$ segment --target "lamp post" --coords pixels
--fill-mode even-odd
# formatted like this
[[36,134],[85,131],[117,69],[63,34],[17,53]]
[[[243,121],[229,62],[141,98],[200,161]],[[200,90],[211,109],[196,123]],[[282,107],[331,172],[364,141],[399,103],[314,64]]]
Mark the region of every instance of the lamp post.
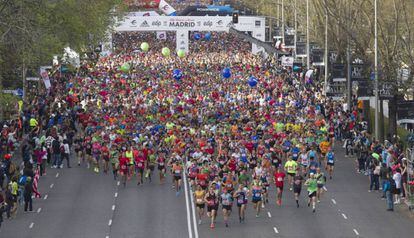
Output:
[[374,15],[375,13],[374,20],[374,32],[375,36],[374,39],[374,46],[375,56],[374,65],[375,85],[375,137],[378,141],[379,137],[379,102],[379,93],[378,64],[378,31],[377,26],[378,22],[377,9],[377,0],[374,0]]
[[328,12],[326,8],[325,11],[325,44],[324,61],[325,70],[324,87],[324,92],[325,96],[327,94],[328,76]]
[[282,38],[284,44],[285,36],[285,26],[284,11],[284,0],[281,0],[281,11],[282,9],[281,13],[282,29]]
[[307,54],[307,68],[309,71],[310,67],[310,46],[309,29],[309,0],[306,0],[306,18],[307,26],[306,24],[307,40],[306,46]]

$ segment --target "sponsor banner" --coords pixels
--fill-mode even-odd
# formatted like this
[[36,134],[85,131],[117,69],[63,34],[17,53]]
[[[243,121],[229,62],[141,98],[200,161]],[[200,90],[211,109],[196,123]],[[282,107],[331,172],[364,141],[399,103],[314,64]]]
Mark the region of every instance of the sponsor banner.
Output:
[[198,31],[229,31],[230,26],[240,31],[257,31],[261,36],[259,37],[255,36],[253,37],[265,39],[265,29],[264,18],[258,17],[239,17],[239,23],[233,25],[231,16],[203,16],[205,17],[197,16],[150,16],[146,17],[138,16],[130,17],[124,18],[124,20],[118,23],[115,30],[119,32],[126,31],[175,31],[179,30]]
[[176,51],[180,50],[184,50],[186,53],[189,52],[189,31],[181,30],[176,32],[176,40],[177,38],[176,45]]
[[322,49],[312,49],[311,53],[311,57],[312,65],[317,66],[324,66],[324,62],[323,58],[324,52]]
[[346,81],[346,65],[344,64],[338,63],[334,63],[336,64],[332,64],[332,70],[331,68],[332,77],[334,82],[341,82]]
[[180,16],[228,16],[232,14],[234,10],[234,9],[229,6],[216,6],[210,5],[212,6],[189,6],[180,12]]
[[382,100],[388,100],[394,97],[394,87],[391,83],[385,82],[380,82],[379,89],[379,99]]
[[167,15],[174,15],[176,12],[176,10],[164,0],[161,0],[159,3],[159,9],[165,13]]
[[164,31],[160,31],[162,32],[157,32],[157,39],[160,40],[166,40],[167,38],[167,33]]
[[358,99],[363,98],[367,98],[374,96],[373,86],[371,81],[367,79],[362,80],[362,79],[358,81],[358,88],[357,93]]
[[293,67],[294,62],[294,58],[293,57],[289,57],[283,56],[281,58],[281,65],[287,67]]
[[351,64],[351,80],[354,81],[363,81],[365,80],[367,75],[365,71],[364,73],[364,69],[366,68],[364,64],[354,63],[355,64]]
[[331,82],[332,83],[329,83],[327,88],[326,95],[329,97],[333,97],[331,98],[337,97],[335,98],[340,98],[344,96],[346,91],[346,87],[347,87],[345,82]]
[[295,46],[295,41],[294,43],[295,38],[294,35],[285,34],[284,39],[284,46],[285,44],[284,48],[294,48]]
[[403,121],[403,120],[407,121],[409,120],[413,122],[414,120],[414,100],[409,100],[411,101],[398,101],[397,104],[398,108],[397,110],[398,114],[398,119],[399,121]]
[[296,56],[299,57],[306,57],[307,53],[306,55],[306,43],[304,42],[297,42],[296,45]]

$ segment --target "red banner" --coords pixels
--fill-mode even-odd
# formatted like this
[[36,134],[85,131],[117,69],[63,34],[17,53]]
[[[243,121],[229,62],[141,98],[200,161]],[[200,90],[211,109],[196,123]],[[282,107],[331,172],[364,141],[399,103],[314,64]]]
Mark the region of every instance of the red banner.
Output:
[[125,4],[129,5],[127,6],[132,6],[141,8],[148,9],[158,8],[160,3],[160,0],[125,0]]

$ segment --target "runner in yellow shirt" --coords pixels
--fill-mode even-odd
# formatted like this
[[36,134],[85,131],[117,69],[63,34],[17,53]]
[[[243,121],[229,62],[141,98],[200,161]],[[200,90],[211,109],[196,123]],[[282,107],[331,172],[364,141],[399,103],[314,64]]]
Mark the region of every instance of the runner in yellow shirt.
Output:
[[290,190],[292,190],[293,183],[293,179],[296,174],[297,162],[292,160],[292,158],[290,157],[288,157],[288,161],[286,162],[284,167],[288,175],[288,183],[290,186]]

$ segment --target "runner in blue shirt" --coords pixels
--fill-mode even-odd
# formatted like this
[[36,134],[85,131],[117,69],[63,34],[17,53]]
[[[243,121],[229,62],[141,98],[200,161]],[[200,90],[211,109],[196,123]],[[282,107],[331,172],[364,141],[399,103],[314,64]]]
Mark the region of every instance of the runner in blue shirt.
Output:
[[332,148],[331,148],[327,154],[326,157],[327,164],[326,165],[326,169],[330,177],[331,180],[332,178],[334,168],[335,156],[333,151]]

